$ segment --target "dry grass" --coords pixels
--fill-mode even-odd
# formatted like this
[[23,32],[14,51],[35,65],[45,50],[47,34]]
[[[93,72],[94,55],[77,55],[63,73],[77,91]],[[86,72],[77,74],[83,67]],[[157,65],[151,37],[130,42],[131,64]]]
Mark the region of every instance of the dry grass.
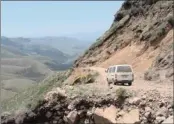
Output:
[[81,74],[76,77],[75,78],[73,82],[72,81],[72,85],[81,84],[83,84],[94,83],[96,78],[99,74],[96,72],[94,73],[85,73]]
[[57,87],[61,87],[63,83],[71,73],[71,71],[67,71],[69,72],[60,72],[48,77],[42,82],[31,87],[26,90],[20,92],[13,97],[13,98],[2,101],[2,111],[12,111],[12,112],[19,109],[24,109],[30,106],[30,108],[34,108],[38,103],[38,102],[44,98],[44,96],[47,92],[52,90],[52,88]]

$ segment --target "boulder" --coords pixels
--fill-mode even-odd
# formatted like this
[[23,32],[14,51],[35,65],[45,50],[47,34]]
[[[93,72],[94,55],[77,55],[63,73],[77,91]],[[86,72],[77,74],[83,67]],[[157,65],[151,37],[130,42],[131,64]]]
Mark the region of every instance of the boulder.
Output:
[[146,108],[145,106],[145,112],[151,112],[153,110],[151,108],[147,106]]
[[116,29],[120,29],[121,28],[129,21],[130,17],[129,13],[128,15],[127,15],[120,20],[117,24],[117,25]]
[[149,112],[147,112],[143,115],[147,118],[149,118],[151,116],[151,112],[147,111]]
[[78,117],[78,112],[76,111],[72,111],[67,115],[66,119],[67,117],[67,120],[68,124],[76,124],[78,120],[79,116]]
[[15,124],[22,124],[23,123],[25,118],[26,118],[25,114],[23,114],[21,115],[16,117],[15,120]]
[[156,123],[160,124],[161,123],[166,119],[164,116],[157,116],[156,119]]
[[71,110],[73,110],[75,108],[74,103],[73,105],[72,103],[68,105],[68,109]]
[[141,101],[143,102],[140,102],[139,106],[140,108],[144,108],[146,105],[146,101]]
[[118,111],[116,107],[112,105],[109,107],[104,109],[100,108],[96,108],[96,110],[94,112],[94,122],[97,124],[112,124],[116,123],[116,120],[115,119]]
[[48,118],[50,118],[52,115],[52,113],[48,111],[45,116]]
[[68,123],[68,120],[66,116],[63,117],[64,122]]
[[27,116],[27,111],[25,110],[18,110],[16,113],[15,118],[14,116],[15,122],[15,124],[22,124]]
[[173,116],[168,117],[166,120],[164,120],[162,124],[173,124],[174,123],[173,118],[174,120]]
[[163,106],[167,103],[163,100],[162,99],[159,103],[159,105],[160,109],[161,107],[165,107]]
[[57,124],[57,121],[55,120],[54,119],[53,124]]
[[146,100],[147,98],[146,94],[145,96],[144,94],[142,97],[142,100]]
[[139,105],[141,101],[141,99],[137,97],[135,97],[129,100],[129,102],[130,104]]
[[79,110],[78,113],[79,117],[81,118],[85,117],[85,116],[87,112],[86,110]]
[[92,111],[87,111],[87,114],[85,114],[89,117],[91,117],[93,115]]
[[27,114],[29,118],[33,118],[37,115],[33,112],[31,111],[27,113]]
[[125,114],[120,118],[118,118],[117,123],[125,123],[138,124],[140,123],[139,114],[139,110],[138,109],[134,109],[129,112]]
[[85,119],[84,124],[90,124],[90,120],[89,119]]
[[46,94],[45,99],[47,101],[51,101],[55,99],[56,98],[65,98],[66,96],[65,90],[63,90],[58,87],[54,89]]
[[156,116],[166,116],[167,114],[167,108],[163,107],[161,108],[157,111]]
[[174,111],[171,107],[169,110],[168,108],[169,114],[169,115],[173,115],[173,111]]
[[[55,120],[57,121],[60,120],[61,117],[57,116],[55,116],[54,119]],[[63,119],[64,119],[64,118],[63,117]]]

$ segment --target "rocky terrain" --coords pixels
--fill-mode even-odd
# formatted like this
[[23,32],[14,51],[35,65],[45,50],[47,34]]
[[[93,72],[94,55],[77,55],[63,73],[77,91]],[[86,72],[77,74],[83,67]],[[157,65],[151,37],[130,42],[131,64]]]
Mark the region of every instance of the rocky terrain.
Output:
[[144,94],[140,97],[132,97],[129,92],[121,88],[114,92],[115,95],[110,94],[106,94],[101,96],[88,96],[88,98],[82,97],[78,97],[76,98],[69,95],[65,90],[61,90],[60,88],[57,88],[47,93],[44,100],[40,102],[34,109],[30,110],[20,111],[16,112],[14,116],[9,116],[7,112],[2,118],[3,121],[2,124],[61,124],[104,124],[111,123],[109,124],[120,123],[144,124],[147,123],[161,124],[171,123],[173,120],[173,102],[170,97],[161,97],[159,92],[151,91],[148,93]]
[[[26,94],[22,93],[9,102],[8,100],[3,104],[4,112],[1,117],[2,121],[2,124],[110,124],[121,123],[144,124],[173,124],[173,113],[174,109],[173,96],[173,32],[173,17],[172,13],[173,7],[173,1],[143,0],[131,1],[127,0],[123,4],[119,11],[116,13],[114,21],[109,30],[94,43],[85,53],[85,54],[77,59],[74,64],[74,68],[68,72],[62,72],[44,82],[36,87],[33,91]],[[126,64],[124,63],[132,65],[135,72],[135,80],[131,86],[123,85],[107,85],[105,69],[110,65],[117,64]],[[21,107],[20,104],[24,98],[24,102],[35,101],[34,107],[31,103]],[[17,111],[13,112],[7,111],[15,106]],[[15,99],[19,102],[16,107]]]
[[173,53],[174,44],[172,43],[171,43],[168,45],[163,44],[163,48],[162,46],[161,49],[158,55],[152,64],[150,69],[145,73],[145,76],[144,74],[146,80],[156,80],[160,79],[162,81],[167,80],[171,82],[173,82],[173,77],[174,73],[173,68],[174,64],[173,66],[174,61],[173,56],[174,56]]
[[[158,55],[159,51],[161,51],[161,47],[164,44],[167,46],[172,46],[171,44],[173,41],[173,33],[171,33],[173,26],[173,16],[172,12],[173,8],[173,1],[167,1],[165,2],[157,0],[146,0],[144,1],[140,0],[135,1],[126,1],[115,15],[115,18],[110,28],[106,31],[104,35],[97,39],[97,40],[85,53],[85,54],[77,59],[73,67],[79,67],[99,65],[106,67],[110,65],[117,64],[124,64],[122,63],[132,64],[134,67],[134,69],[139,68],[142,66],[146,66],[146,69],[150,67],[152,62]],[[170,33],[168,41],[163,41],[163,44],[161,43],[168,33]],[[152,54],[150,58],[145,56],[145,54],[151,54]],[[115,60],[109,61],[109,60],[115,57]],[[143,58],[142,63],[138,62]],[[143,60],[146,65],[142,64]],[[144,70],[141,68],[142,71],[146,71]],[[118,59],[119,56],[119,61]]]
[[[44,99],[37,100],[38,97],[32,96],[36,100],[38,101],[34,108],[30,106],[32,105],[27,105],[28,107],[19,110],[14,113],[4,112],[2,118],[2,124],[85,124],[104,124],[125,123],[144,124],[149,123],[160,124],[173,123],[173,108],[174,110],[172,91],[173,91],[171,87],[163,91],[164,87],[160,87],[160,85],[155,85],[147,84],[150,82],[145,82],[143,87],[141,82],[138,81],[133,84],[133,86],[108,86],[104,79],[104,74],[100,68],[96,67],[76,69],[71,72],[67,78],[62,80],[60,74],[58,79],[56,77],[51,80],[60,80],[64,81],[56,89],[54,85],[49,81],[48,85],[51,83],[53,87],[52,91],[49,87],[50,92],[49,92],[44,95]],[[141,87],[136,84],[140,83]],[[92,74],[89,77],[88,74]],[[93,81],[90,80],[93,79]],[[146,89],[143,88],[146,87]]]

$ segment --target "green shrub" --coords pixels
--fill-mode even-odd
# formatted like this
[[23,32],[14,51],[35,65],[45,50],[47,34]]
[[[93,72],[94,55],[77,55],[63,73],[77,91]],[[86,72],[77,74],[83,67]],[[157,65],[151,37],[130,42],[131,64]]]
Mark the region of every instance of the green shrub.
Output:
[[120,88],[116,90],[116,98],[117,104],[121,107],[122,107],[126,99],[131,96],[130,92],[129,94],[127,90],[123,88]]

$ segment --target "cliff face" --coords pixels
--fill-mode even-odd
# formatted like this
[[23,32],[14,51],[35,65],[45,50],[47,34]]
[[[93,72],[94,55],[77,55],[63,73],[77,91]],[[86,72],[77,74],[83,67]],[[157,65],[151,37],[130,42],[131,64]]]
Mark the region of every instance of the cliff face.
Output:
[[[131,47],[131,50],[128,50],[128,53],[136,54],[130,59],[136,59],[136,58],[141,56],[149,50],[152,51],[159,49],[161,46],[161,41],[165,38],[169,31],[171,31],[174,24],[173,21],[173,8],[174,6],[173,1],[169,1],[149,0],[141,0],[131,1],[127,0],[126,3],[125,1],[119,11],[115,14],[115,18],[110,28],[104,34],[104,35],[97,39],[97,41],[85,52],[83,56],[80,57],[75,61],[74,66],[75,67],[93,66],[97,66],[107,61],[124,49],[124,48]],[[126,63],[132,64],[126,57],[122,60],[127,61]],[[118,62],[114,61],[116,62],[112,62],[109,64],[116,64],[125,63],[123,62]],[[135,51],[135,49],[139,49],[139,51],[135,53],[132,52],[132,47]],[[122,59],[122,56],[120,56],[120,57],[116,59]],[[158,50],[158,54],[159,52],[161,50]],[[173,40],[173,35],[172,38],[171,40]],[[108,63],[107,66],[109,65]]]
[[[174,71],[173,67],[174,61],[173,57],[174,55],[173,51],[174,46],[173,46],[174,44],[172,43],[169,44],[165,42],[161,48],[157,56],[149,69],[145,72],[144,77],[145,80],[156,80],[160,79],[160,81],[165,82],[170,81],[168,82],[173,82],[174,78],[173,80]],[[166,45],[167,44],[169,45]]]

